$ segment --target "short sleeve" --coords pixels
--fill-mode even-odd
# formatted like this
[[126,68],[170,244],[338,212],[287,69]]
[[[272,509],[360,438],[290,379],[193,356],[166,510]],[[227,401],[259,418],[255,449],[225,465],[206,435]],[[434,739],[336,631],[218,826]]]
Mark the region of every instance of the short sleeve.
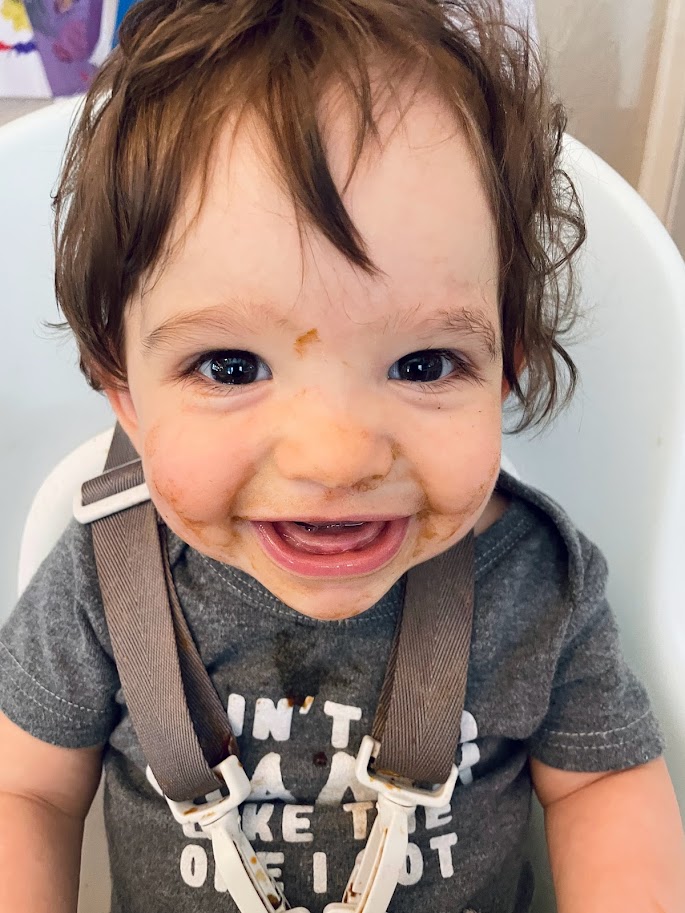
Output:
[[89,530],[73,522],[40,567],[11,614],[0,630],[0,710],[22,729],[45,742],[74,748],[106,743],[121,711],[115,698],[119,682],[105,623]]
[[664,745],[658,724],[652,712],[646,690],[629,668],[622,655],[616,622],[605,595],[607,568],[601,551],[581,536],[580,580],[573,595],[573,608],[555,672],[548,711],[542,724],[530,739],[529,748],[531,754],[546,764],[561,769],[592,772],[623,769],[647,762],[662,753]]

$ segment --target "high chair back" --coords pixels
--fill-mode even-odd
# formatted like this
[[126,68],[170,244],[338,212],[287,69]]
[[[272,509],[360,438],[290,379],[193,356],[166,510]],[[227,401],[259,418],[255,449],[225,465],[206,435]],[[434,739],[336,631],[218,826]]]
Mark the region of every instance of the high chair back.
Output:
[[[17,597],[17,565],[22,590],[65,526],[71,512],[71,491],[81,471],[90,474],[90,466],[81,465],[80,457],[69,461],[72,475],[51,475],[31,504],[38,488],[60,458],[88,438],[112,425],[112,416],[105,399],[89,389],[78,373],[75,346],[44,326],[59,319],[54,297],[50,202],[72,119],[80,99],[62,100],[0,128],[0,305],[2,309],[5,344],[0,372],[0,414],[4,423],[0,437],[0,468],[3,480],[0,498],[3,520],[0,554],[0,621],[5,619]],[[79,904],[79,913],[106,913],[109,909],[110,886],[100,789],[86,823]],[[25,524],[27,533],[20,559],[21,534]],[[99,451],[90,462],[97,463]]]
[[[647,687],[667,740],[666,757],[682,811],[685,815],[685,515],[685,263],[667,232],[638,194],[602,160],[579,143],[567,137],[564,153],[568,171],[579,190],[587,221],[588,238],[577,268],[585,317],[570,348],[582,382],[571,406],[546,432],[508,437],[503,447],[523,479],[547,492],[566,508],[576,524],[603,549],[609,564],[608,596],[616,614],[627,659]],[[548,867],[540,862],[546,858],[540,811],[537,807],[532,832],[540,887],[533,913],[549,913],[551,892]]]
[[[685,808],[685,617],[682,608],[685,585],[685,279],[685,266],[663,227],[638,196],[609,166],[580,144],[567,137],[564,155],[586,209],[589,237],[578,271],[586,317],[578,340],[570,347],[583,381],[573,405],[541,436],[508,437],[504,447],[521,477],[556,497],[608,556],[611,571],[609,589],[629,659],[648,686],[669,743],[667,757],[681,803]],[[50,236],[50,197],[77,99],[59,103],[0,129],[0,270],[7,342],[3,362],[8,370],[1,389],[4,426],[0,449],[3,490],[2,604],[7,612],[16,596],[12,583],[18,564],[22,589],[70,517],[73,492],[82,480],[100,471],[109,440],[106,430],[66,458],[49,477],[28,509],[38,485],[61,456],[114,421],[103,399],[89,391],[76,370],[72,345],[57,346],[41,324],[56,318],[52,282],[53,257]],[[79,913],[102,913],[108,909],[109,888],[100,806],[97,800],[87,822]],[[554,909],[543,865],[535,910],[547,913]],[[535,829],[536,857],[543,859],[539,824]]]
[[20,533],[36,490],[60,457],[81,443],[84,439],[113,423],[106,399],[88,389],[77,369],[77,357],[71,340],[45,326],[60,320],[54,298],[51,200],[69,128],[78,101],[70,99],[59,102],[0,127],[0,300],[5,340],[0,370],[0,413],[3,422],[0,438],[0,460],[3,476],[1,500],[3,523],[0,556],[0,619],[8,612],[16,598],[16,578]]

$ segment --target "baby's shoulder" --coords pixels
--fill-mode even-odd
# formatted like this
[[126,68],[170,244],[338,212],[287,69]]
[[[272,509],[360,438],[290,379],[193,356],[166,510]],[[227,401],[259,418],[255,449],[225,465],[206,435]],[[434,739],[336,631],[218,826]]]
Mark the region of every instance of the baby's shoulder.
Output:
[[101,605],[100,591],[90,526],[82,524],[72,518],[53,547],[35,572],[22,598],[40,604],[52,603],[56,598],[74,601],[97,610]]
[[538,589],[549,595],[555,590],[574,604],[604,584],[606,577],[606,563],[601,551],[575,524],[564,507],[544,492],[502,471],[496,488],[509,502],[501,518],[476,540],[476,578],[492,577],[513,594],[519,585],[523,585],[526,591]]

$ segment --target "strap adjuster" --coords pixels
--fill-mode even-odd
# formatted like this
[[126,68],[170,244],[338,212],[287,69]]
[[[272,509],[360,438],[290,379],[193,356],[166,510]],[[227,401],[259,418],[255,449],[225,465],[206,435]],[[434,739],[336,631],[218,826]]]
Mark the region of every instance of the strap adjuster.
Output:
[[79,523],[86,525],[113,514],[150,500],[150,494],[146,482],[118,493],[93,502],[87,505],[83,504],[81,487],[75,493],[73,501],[73,515]]
[[458,767],[453,764],[447,781],[431,790],[417,788],[404,785],[400,785],[391,778],[372,773],[369,769],[371,763],[377,756],[380,750],[380,743],[368,735],[363,737],[356,760],[355,771],[356,776],[360,783],[386,797],[397,804],[438,808],[445,806],[451,801],[458,776]]
[[378,793],[377,814],[363,854],[350,877],[341,903],[327,904],[323,913],[386,913],[397,884],[408,846],[409,818],[418,805],[438,808],[450,803],[458,776],[458,767],[453,765],[447,782],[431,791],[397,784],[390,779],[370,773],[369,766],[380,750],[380,743],[369,736],[364,736],[357,756],[355,773],[358,781]]
[[[239,808],[240,804],[248,798],[251,790],[250,782],[237,756],[231,755],[213,769],[229,788],[228,796],[219,795],[217,800],[197,805],[189,801],[174,801],[165,796],[175,820],[181,824],[196,823],[210,836],[216,865],[238,909],[244,913],[309,913],[304,907],[290,909],[283,895],[259,860],[258,856],[242,831]],[[164,795],[148,765],[146,772],[147,779],[160,794]]]

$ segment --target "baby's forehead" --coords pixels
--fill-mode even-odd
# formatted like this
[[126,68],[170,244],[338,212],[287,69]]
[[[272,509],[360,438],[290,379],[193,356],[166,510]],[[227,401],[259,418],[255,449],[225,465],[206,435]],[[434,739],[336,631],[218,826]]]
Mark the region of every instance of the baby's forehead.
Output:
[[318,119],[327,161],[337,186],[343,188],[355,173],[363,173],[377,163],[383,155],[396,153],[400,150],[419,150],[440,144],[457,133],[464,141],[462,156],[473,157],[463,130],[463,122],[435,83],[420,73],[394,74],[390,77],[382,64],[370,68],[373,126],[367,134],[362,149],[358,147],[360,113],[358,101],[350,96],[349,88],[338,81],[332,81],[322,93],[318,105]]
[[[323,210],[319,225],[306,217],[271,150],[269,134],[254,114],[227,117],[212,155],[204,192],[199,176],[178,211],[171,237],[171,255],[163,261],[162,277],[178,286],[178,293],[204,297],[220,293],[252,300],[297,301],[302,295],[319,294],[339,303],[359,298],[360,286],[372,314],[390,292],[409,308],[426,297],[457,300],[465,289],[479,289],[497,280],[497,243],[494,223],[476,159],[459,124],[435,93],[416,93],[408,107],[386,111],[381,118],[378,139],[372,139],[348,181],[354,150],[354,113],[341,94],[332,92],[326,100],[325,157],[342,205],[342,212],[322,179],[318,192]],[[377,271],[375,276],[366,275],[348,260],[331,235],[343,221],[357,233]]]
[[[373,123],[368,125],[364,137],[360,136],[360,112],[358,102],[350,96],[349,89],[338,81],[331,81],[318,100],[316,109],[317,125],[311,141],[321,142],[320,149],[310,150],[312,157],[320,153],[339,193],[349,195],[356,179],[373,178],[374,167],[383,159],[396,158],[398,154],[420,154],[449,140],[459,139],[449,153],[456,164],[468,162],[483,181],[479,167],[463,127],[463,118],[457,115],[436,87],[426,81],[419,84],[408,78],[391,83],[380,70],[371,80],[373,99]],[[306,132],[307,125],[294,123],[284,128],[252,105],[245,104],[237,108],[227,108],[218,130],[198,148],[187,191],[179,204],[179,215],[187,219],[187,211],[194,211],[202,199],[203,182],[211,182],[215,191],[218,182],[230,181],[232,172],[243,169],[269,183],[292,203],[293,199],[292,176],[295,171],[304,169],[308,163],[285,157],[286,151],[279,140],[284,132]]]

